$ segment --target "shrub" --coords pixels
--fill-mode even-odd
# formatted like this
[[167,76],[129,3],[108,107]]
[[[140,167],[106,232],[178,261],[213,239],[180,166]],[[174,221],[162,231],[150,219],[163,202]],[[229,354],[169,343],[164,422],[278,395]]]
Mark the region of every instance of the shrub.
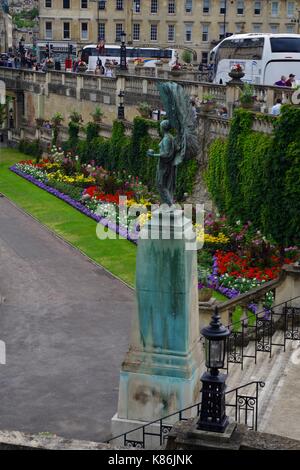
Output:
[[21,140],[18,147],[18,150],[23,153],[27,155],[31,156],[35,158],[37,163],[38,163],[42,155],[43,151],[40,141],[38,140],[33,141]]

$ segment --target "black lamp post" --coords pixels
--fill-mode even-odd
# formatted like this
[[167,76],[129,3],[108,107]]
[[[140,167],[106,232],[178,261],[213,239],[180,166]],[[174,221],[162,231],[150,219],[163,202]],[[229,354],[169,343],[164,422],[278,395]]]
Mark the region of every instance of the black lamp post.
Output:
[[119,100],[118,113],[118,119],[120,120],[124,120],[125,118],[124,101],[124,96],[125,94],[123,90],[120,90],[119,94],[118,95]]
[[224,367],[227,339],[230,332],[221,322],[217,307],[216,307],[209,326],[203,328],[201,332],[205,338],[206,367],[210,370],[203,374],[201,378],[202,384],[202,400],[200,418],[197,424],[197,429],[215,432],[223,433],[229,423],[225,408],[226,375],[219,373],[219,369]]
[[21,66],[22,68],[25,64],[25,40],[23,36],[22,36],[19,42],[19,49],[21,60]]
[[121,42],[120,53],[120,70],[127,70],[127,59],[126,40],[126,33],[124,32],[123,31],[120,35]]

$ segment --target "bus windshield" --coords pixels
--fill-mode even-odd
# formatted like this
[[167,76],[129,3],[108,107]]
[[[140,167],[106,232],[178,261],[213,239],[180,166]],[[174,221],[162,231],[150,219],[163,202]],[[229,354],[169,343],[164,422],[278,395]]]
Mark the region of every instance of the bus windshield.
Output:
[[300,53],[300,38],[288,37],[283,37],[279,38],[275,37],[277,38],[272,38],[270,39],[271,43],[271,48],[273,53]]
[[244,38],[242,39],[230,39],[223,41],[220,45],[218,49],[217,58],[218,61],[225,59],[238,60],[260,60],[262,59],[264,44],[264,38]]

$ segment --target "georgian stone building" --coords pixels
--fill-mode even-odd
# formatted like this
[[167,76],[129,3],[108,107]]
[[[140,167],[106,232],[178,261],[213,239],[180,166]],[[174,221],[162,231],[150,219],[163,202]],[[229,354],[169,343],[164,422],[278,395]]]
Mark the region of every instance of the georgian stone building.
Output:
[[80,44],[95,43],[100,39],[105,39],[106,43],[114,43],[119,40],[120,33],[123,29],[127,35],[127,42],[137,46],[150,45],[188,49],[194,51],[198,61],[206,60],[208,51],[226,34],[244,32],[252,32],[295,33],[299,32],[300,8],[300,0],[279,0],[275,1],[267,0],[113,0],[40,0],[40,38],[45,40],[62,41],[71,40]]

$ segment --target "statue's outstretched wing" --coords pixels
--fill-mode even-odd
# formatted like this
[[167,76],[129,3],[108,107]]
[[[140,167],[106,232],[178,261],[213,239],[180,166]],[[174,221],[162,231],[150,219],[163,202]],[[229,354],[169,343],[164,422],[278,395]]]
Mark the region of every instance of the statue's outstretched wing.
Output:
[[198,140],[196,130],[196,122],[189,96],[179,84],[172,82],[159,82],[157,86],[160,94],[161,99],[169,121],[172,128],[175,128],[177,132],[177,136],[176,138],[178,151],[174,160],[174,165],[179,165],[183,160],[192,158],[196,156],[198,151]]

